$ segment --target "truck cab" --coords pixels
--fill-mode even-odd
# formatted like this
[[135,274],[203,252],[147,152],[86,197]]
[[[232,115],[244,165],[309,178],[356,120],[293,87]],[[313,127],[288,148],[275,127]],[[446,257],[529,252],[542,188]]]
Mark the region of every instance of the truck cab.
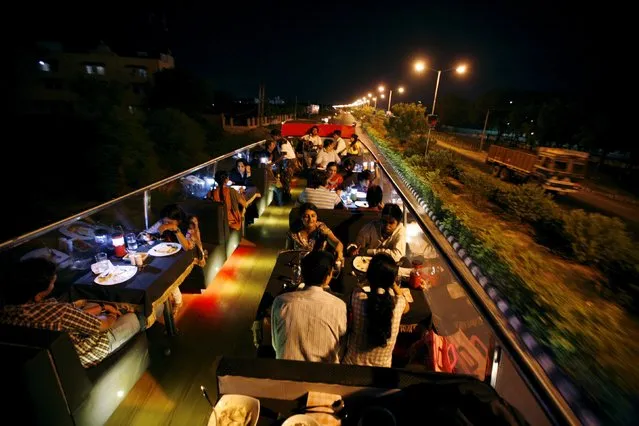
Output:
[[585,178],[586,174],[589,155],[588,153],[579,151],[557,148],[540,147],[538,150],[538,158],[534,168],[534,174],[542,183],[545,189],[554,192],[562,193],[579,191],[580,187],[579,182]]

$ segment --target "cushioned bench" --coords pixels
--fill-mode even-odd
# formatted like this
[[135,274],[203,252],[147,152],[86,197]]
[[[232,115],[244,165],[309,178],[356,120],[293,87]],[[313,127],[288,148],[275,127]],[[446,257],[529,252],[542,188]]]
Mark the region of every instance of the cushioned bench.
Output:
[[305,406],[309,392],[319,392],[339,396],[345,401],[344,410],[349,414],[349,424],[355,424],[366,407],[383,407],[394,414],[397,424],[485,424],[522,425],[527,424],[519,412],[499,396],[490,385],[468,375],[427,372],[416,372],[403,369],[265,359],[244,359],[223,357],[217,361],[216,373],[217,397],[228,394],[241,394],[260,399],[260,417],[273,421],[281,415],[289,416]]
[[[354,242],[359,232],[363,226],[380,217],[380,212],[361,212],[342,209],[318,209],[318,220],[324,222],[333,232],[339,240],[343,243],[345,247],[350,243]],[[291,229],[295,229],[296,223],[299,219],[299,207],[294,207],[289,214],[289,225]]]
[[[202,242],[204,248],[209,252],[209,257],[206,265],[204,268],[205,284],[208,285],[212,280],[219,269],[225,261],[233,252],[239,243],[241,238],[241,231],[234,230],[229,228],[226,210],[222,204],[208,199],[189,199],[179,204],[187,214],[198,217]],[[190,288],[187,281],[180,287],[183,292],[199,292],[203,288]]]
[[104,424],[149,365],[148,343],[146,333],[139,333],[117,351],[98,365],[87,369],[83,368],[67,334],[59,332],[4,325],[0,325],[0,355],[7,398],[3,400],[22,424],[35,425],[100,425]]
[[258,192],[263,196],[259,199],[255,200],[255,203],[257,210],[258,217],[262,215],[265,210],[270,204],[273,198],[273,192],[271,186],[272,182],[269,178],[270,175],[264,166],[260,166],[260,167],[252,169],[252,175],[251,179],[256,186]]

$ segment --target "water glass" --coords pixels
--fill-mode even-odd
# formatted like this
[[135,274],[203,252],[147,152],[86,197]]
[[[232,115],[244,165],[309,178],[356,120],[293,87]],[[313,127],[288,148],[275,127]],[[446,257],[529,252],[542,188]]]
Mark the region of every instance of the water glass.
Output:
[[336,261],[333,269],[332,276],[334,279],[338,278],[341,272],[342,268],[342,262],[340,261]]
[[106,253],[102,252],[96,254],[95,258],[97,263],[96,268],[99,274],[103,273],[104,272],[108,269],[108,258]]
[[135,233],[127,233],[125,237],[125,241],[129,252],[135,252],[138,248],[138,244],[137,237]]

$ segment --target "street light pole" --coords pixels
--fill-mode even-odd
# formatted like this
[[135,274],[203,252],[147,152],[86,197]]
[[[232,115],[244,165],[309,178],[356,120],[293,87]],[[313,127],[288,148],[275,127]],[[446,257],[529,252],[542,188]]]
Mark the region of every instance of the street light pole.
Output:
[[442,70],[438,70],[436,85],[434,95],[433,105],[431,110],[431,114],[435,114],[435,109],[440,81]]
[[[437,73],[437,77],[434,95],[433,103],[431,111],[430,115],[435,113],[435,108],[436,104],[439,85],[441,76],[442,70],[438,70]],[[429,145],[431,130],[431,126],[429,125],[425,150],[425,157],[427,157],[428,153]]]
[[481,152],[483,150],[483,146],[486,136],[487,123],[489,118],[490,109],[488,109],[485,118],[484,126],[483,128],[481,137],[480,142],[479,152]]
[[388,107],[387,111],[390,112],[391,104],[392,94],[392,90],[390,90],[389,93]]

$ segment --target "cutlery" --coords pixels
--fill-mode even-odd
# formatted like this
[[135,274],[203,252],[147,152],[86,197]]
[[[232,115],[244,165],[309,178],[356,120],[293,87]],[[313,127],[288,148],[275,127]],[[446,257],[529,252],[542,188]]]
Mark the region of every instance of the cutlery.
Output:
[[108,269],[99,275],[99,278],[103,278],[110,274],[116,268],[110,268]]
[[212,408],[214,408],[214,405],[210,399],[206,388],[202,385],[200,386],[202,394]]

